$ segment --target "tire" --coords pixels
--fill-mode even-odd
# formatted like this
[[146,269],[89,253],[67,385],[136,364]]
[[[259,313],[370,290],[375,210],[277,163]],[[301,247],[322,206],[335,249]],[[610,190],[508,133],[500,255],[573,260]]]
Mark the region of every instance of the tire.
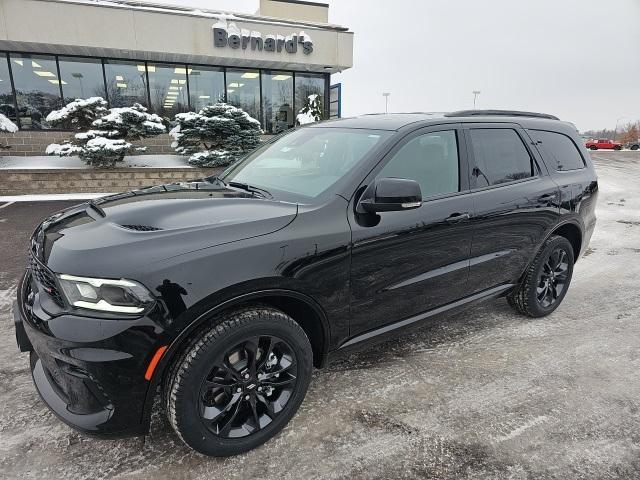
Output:
[[617,146],[613,148],[615,149],[614,150],[618,151],[622,150],[622,147],[618,146]]
[[265,306],[257,306],[230,312],[216,319],[211,327],[202,331],[170,371],[165,387],[166,411],[170,423],[181,440],[196,451],[209,456],[232,456],[252,449],[267,441],[283,429],[299,408],[307,392],[312,372],[312,349],[308,338],[303,330],[291,317],[276,309]]
[[[560,305],[569,287],[572,276],[574,261],[574,253],[570,242],[562,236],[553,235],[543,244],[533,261],[528,268],[520,285],[506,297],[510,306],[520,313],[532,317],[542,317],[550,314]],[[550,266],[554,273],[550,275]],[[557,263],[559,268],[553,268]],[[558,257],[554,256],[558,251]]]
[[596,146],[590,146],[590,148],[589,146],[590,150],[598,150],[598,147]]
[[637,145],[635,144],[631,146],[630,149],[636,151],[634,150],[638,150],[640,147],[640,145]]

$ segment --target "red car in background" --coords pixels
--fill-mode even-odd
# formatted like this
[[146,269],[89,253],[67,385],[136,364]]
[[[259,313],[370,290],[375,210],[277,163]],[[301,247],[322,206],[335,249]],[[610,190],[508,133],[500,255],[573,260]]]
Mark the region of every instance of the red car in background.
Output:
[[585,145],[585,147],[592,150],[604,149],[621,150],[623,146],[622,147],[622,143],[607,139],[600,139],[596,140],[588,140]]

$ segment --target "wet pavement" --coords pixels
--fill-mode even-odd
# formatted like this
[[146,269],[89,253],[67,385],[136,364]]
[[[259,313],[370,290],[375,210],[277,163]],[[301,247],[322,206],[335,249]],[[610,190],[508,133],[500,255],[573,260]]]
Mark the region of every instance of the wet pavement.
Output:
[[234,458],[211,459],[192,452],[174,435],[160,411],[155,414],[151,434],[145,438],[105,441],[81,436],[59,422],[40,401],[29,376],[27,355],[17,353],[10,310],[17,279],[24,267],[26,241],[38,221],[48,213],[68,205],[61,202],[0,204],[0,478],[155,479],[263,478],[294,479],[319,478],[342,479],[383,478],[496,479],[640,478],[640,153],[593,152],[600,183],[598,224],[588,252],[576,265],[572,285],[561,307],[548,318],[530,319],[516,315],[501,299],[451,317],[432,320],[419,330],[340,360],[325,370],[316,371],[308,396],[294,420],[282,433],[261,448]]

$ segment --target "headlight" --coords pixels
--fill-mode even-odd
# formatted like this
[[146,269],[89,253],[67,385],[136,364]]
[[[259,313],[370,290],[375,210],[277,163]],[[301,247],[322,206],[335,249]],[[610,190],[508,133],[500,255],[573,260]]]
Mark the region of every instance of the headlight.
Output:
[[106,312],[136,314],[144,311],[154,299],[150,292],[140,283],[130,280],[122,279],[118,280],[81,277],[64,274],[60,274],[58,278],[68,303],[76,307]]

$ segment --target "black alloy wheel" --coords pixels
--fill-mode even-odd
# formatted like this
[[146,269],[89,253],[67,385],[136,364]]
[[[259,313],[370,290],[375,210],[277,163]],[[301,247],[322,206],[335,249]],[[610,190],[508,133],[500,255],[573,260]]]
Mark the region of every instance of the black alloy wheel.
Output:
[[267,426],[281,414],[290,399],[297,380],[297,364],[295,352],[287,342],[277,337],[264,335],[251,338],[234,347],[220,356],[211,371],[203,381],[200,390],[200,400],[199,411],[202,422],[213,434],[227,438],[236,438],[250,435]]
[[536,290],[536,297],[540,305],[546,309],[552,306],[562,295],[567,285],[569,265],[568,260],[568,255],[561,245],[551,252],[547,258],[540,273]]
[[259,446],[281,431],[295,414],[304,399],[311,379],[313,359],[313,352],[309,339],[301,326],[285,313],[270,306],[255,305],[224,313],[216,317],[194,337],[191,343],[172,364],[164,380],[163,395],[169,422],[182,441],[200,453],[213,456],[226,456],[238,454]]
[[559,306],[567,292],[571,281],[574,262],[574,251],[570,242],[564,236],[552,235],[540,248],[535,258],[524,274],[521,283],[507,296],[508,304],[518,312],[531,317],[540,317],[550,314]]

